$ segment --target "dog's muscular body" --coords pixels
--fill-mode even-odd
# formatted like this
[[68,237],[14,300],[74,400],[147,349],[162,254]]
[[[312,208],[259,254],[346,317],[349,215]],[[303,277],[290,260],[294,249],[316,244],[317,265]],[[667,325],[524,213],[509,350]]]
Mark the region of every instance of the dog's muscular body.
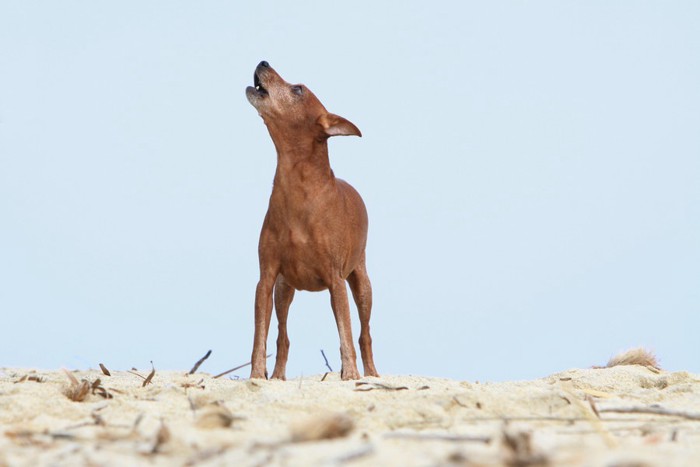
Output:
[[359,194],[347,183],[335,177],[330,167],[327,141],[330,136],[349,135],[361,136],[359,129],[346,119],[328,112],[314,94],[302,85],[292,85],[284,81],[264,60],[256,67],[253,86],[246,89],[247,98],[264,120],[277,151],[277,167],[268,209],[262,228],[259,245],[260,276],[255,295],[255,331],[252,358],[251,378],[266,378],[266,344],[271,318],[273,301],[279,323],[276,362],[272,377],[284,380],[289,347],[286,325],[288,312],[295,290],[318,291],[328,289],[340,339],[341,375],[344,380],[359,378],[352,335],[348,297],[345,282],[349,284],[360,315],[361,329],[359,342],[365,375],[378,376],[374,365],[369,325],[372,303],[372,291],[365,264],[365,251],[368,221],[365,206]]

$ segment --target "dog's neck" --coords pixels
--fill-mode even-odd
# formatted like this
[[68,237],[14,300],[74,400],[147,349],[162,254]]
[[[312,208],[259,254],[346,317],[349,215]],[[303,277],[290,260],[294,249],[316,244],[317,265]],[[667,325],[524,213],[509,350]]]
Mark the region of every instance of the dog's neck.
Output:
[[287,141],[283,146],[275,143],[277,154],[277,167],[274,180],[274,187],[281,188],[292,187],[306,191],[332,182],[335,178],[330,166],[327,140],[319,140],[310,139],[306,140],[298,140],[291,144]]

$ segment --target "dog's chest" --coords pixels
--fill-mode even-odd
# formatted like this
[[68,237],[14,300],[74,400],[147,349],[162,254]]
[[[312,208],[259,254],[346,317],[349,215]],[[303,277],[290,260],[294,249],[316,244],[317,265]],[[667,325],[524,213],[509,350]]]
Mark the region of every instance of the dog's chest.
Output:
[[327,287],[325,273],[331,264],[335,264],[337,254],[334,250],[333,244],[337,244],[333,239],[328,229],[321,228],[319,224],[314,222],[306,223],[298,220],[284,222],[275,226],[274,231],[274,241],[280,265],[280,271],[289,284],[300,290],[321,290]]
[[329,254],[327,246],[331,236],[329,231],[319,228],[318,223],[305,223],[296,221],[284,224],[277,229],[277,236],[276,240],[282,256],[287,262],[297,262],[302,263],[315,260],[320,255]]
[[315,243],[313,234],[307,226],[296,224],[287,225],[283,228],[278,240],[285,249],[295,251],[303,251],[307,249],[312,248]]

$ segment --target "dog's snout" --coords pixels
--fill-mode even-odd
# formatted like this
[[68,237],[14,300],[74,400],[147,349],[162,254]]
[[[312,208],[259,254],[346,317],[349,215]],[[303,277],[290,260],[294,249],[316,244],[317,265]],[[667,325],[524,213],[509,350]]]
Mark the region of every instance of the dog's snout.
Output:
[[258,66],[260,67],[267,68],[270,66],[268,62],[264,60],[260,62]]

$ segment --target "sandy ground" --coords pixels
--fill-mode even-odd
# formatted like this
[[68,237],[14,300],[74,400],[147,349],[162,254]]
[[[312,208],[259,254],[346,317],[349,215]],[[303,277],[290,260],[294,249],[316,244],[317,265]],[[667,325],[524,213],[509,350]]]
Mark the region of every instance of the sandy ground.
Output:
[[148,465],[232,465],[467,466],[478,465],[647,466],[700,465],[700,376],[683,372],[665,372],[637,365],[600,369],[574,369],[529,382],[483,383],[411,376],[386,376],[353,382],[340,381],[337,374],[321,375],[284,382],[216,379],[206,373],[156,372],[144,387],[150,369],[137,375],[124,371],[112,371],[109,377],[98,370],[73,372],[77,385],[62,371],[0,369],[0,466],[31,465]]

